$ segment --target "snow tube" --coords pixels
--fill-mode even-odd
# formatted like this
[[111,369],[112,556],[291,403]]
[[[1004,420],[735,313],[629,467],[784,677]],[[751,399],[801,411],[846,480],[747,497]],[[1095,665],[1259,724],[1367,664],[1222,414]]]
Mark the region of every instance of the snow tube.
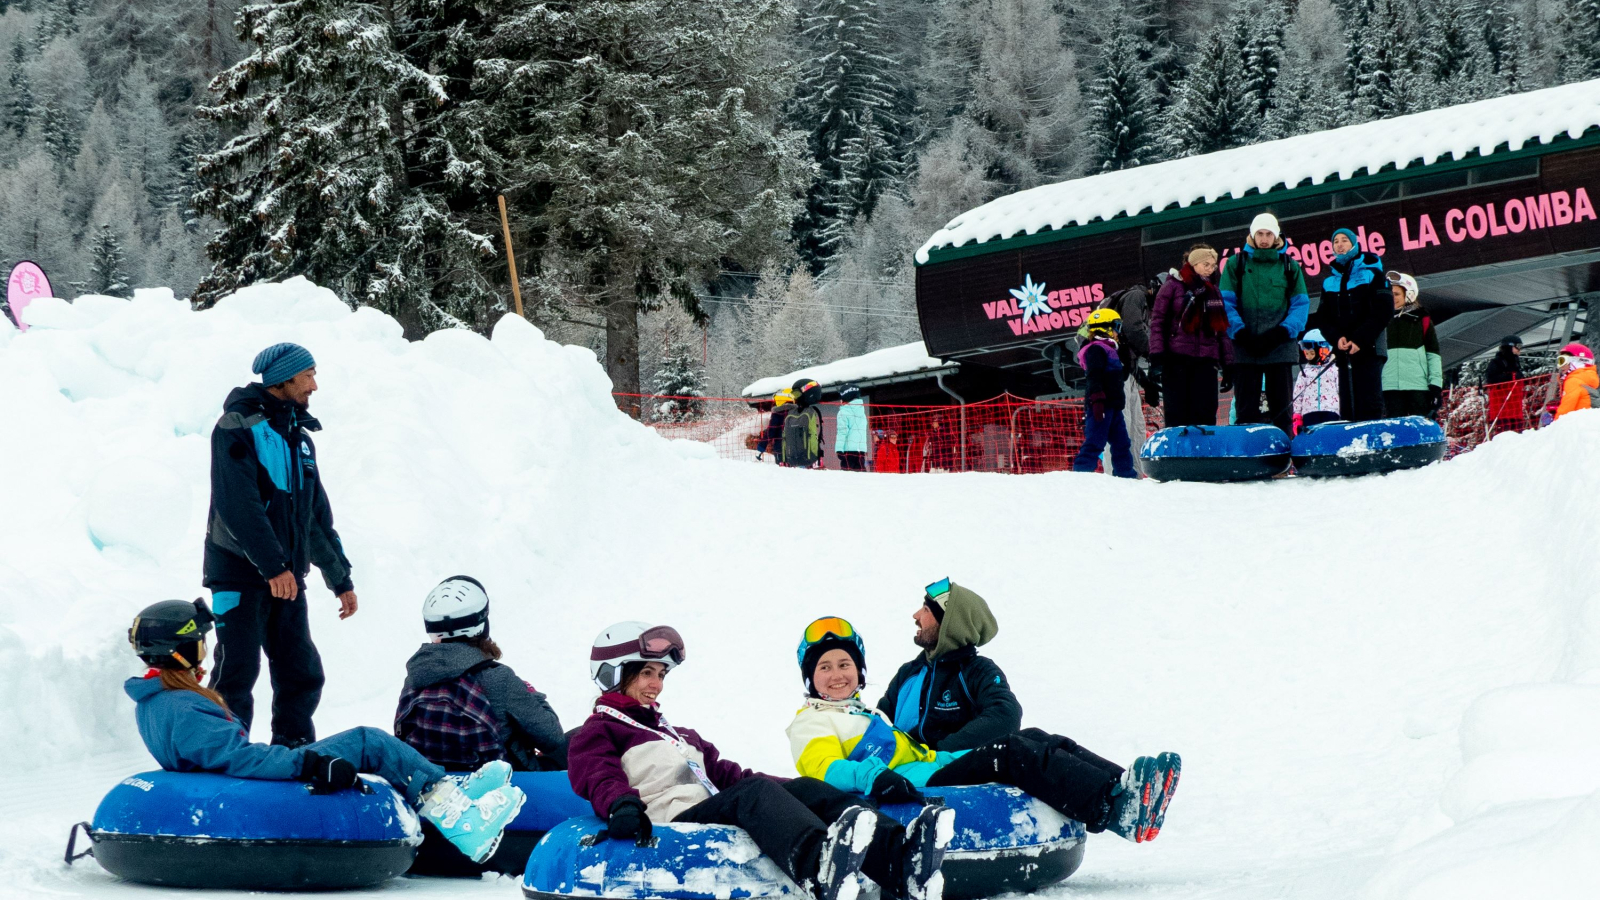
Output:
[[1359,422],[1338,421],[1321,424],[1305,430],[1292,441],[1291,452],[1297,474],[1312,477],[1363,475],[1420,467],[1442,459],[1446,453],[1445,432],[1437,422],[1421,415]]
[[[571,820],[549,831],[529,855],[522,888],[528,900],[567,900],[580,897],[625,900],[805,900],[809,895],[786,877],[774,862],[762,855],[745,832],[733,827],[683,824],[656,825],[651,846],[641,847],[631,841],[595,840],[605,823],[592,815]],[[1034,891],[1065,879],[1081,865],[1086,834],[1083,827],[1013,787],[985,786],[938,788],[938,796],[956,811],[956,835],[944,859],[945,897],[960,900],[1016,891]],[[920,806],[885,806],[883,811],[904,823],[910,821]]]
[[[243,779],[214,774],[155,771],[126,778],[101,800],[92,822],[75,826],[68,842],[67,861],[90,854],[110,873],[131,881],[174,887],[279,891],[344,889],[370,886],[407,871],[421,838],[418,816],[384,780],[364,776],[365,788],[315,796],[300,782]],[[78,827],[86,830],[92,847],[74,855]]]
[[474,863],[446,840],[431,823],[423,822],[422,827],[424,839],[408,874],[447,877],[476,877],[487,871],[521,876],[533,848],[545,833],[572,817],[592,814],[592,806],[572,791],[567,772],[563,771],[514,772],[511,783],[523,790],[528,798],[517,817],[508,825],[497,851],[483,863]]
[[1267,424],[1220,426],[1178,426],[1157,431],[1145,444],[1140,453],[1145,474],[1159,481],[1231,482],[1273,477],[1286,471],[1290,462],[1290,439],[1281,429]]

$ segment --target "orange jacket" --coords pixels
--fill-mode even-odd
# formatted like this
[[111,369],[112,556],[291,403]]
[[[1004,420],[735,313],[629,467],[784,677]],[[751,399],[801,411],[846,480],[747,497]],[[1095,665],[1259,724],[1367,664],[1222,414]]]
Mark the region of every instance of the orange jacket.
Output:
[[1569,373],[1563,381],[1562,394],[1559,406],[1555,414],[1555,419],[1578,409],[1590,408],[1592,404],[1587,389],[1600,389],[1600,374],[1594,366],[1586,366]]

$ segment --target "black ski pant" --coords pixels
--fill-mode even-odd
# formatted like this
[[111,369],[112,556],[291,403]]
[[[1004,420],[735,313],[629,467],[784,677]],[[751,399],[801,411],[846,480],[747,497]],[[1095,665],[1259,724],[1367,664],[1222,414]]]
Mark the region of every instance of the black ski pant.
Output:
[[296,746],[316,740],[313,719],[325,681],[321,658],[310,636],[306,593],[302,590],[294,600],[273,599],[266,584],[242,592],[214,591],[213,608],[217,615],[217,648],[209,686],[221,695],[232,713],[248,733],[253,720],[253,688],[258,677],[262,652],[266,655],[273,692],[271,731],[273,744]]
[[841,469],[848,471],[865,471],[865,452],[859,451],[839,451],[835,453],[839,460]]
[[[1292,432],[1294,371],[1292,362],[1266,364],[1240,364],[1236,366],[1234,382],[1236,417],[1237,424],[1249,424],[1267,422],[1278,427],[1287,434]],[[1259,411],[1263,389],[1265,390],[1268,411],[1264,419]]]
[[[676,816],[673,821],[734,826],[746,830],[758,848],[798,883],[817,876],[827,827],[850,807],[869,805],[867,801],[813,778],[800,777],[782,783],[759,775],[745,778]],[[902,897],[904,880],[900,876],[905,829],[892,818],[879,812],[877,824],[862,871],[885,889],[887,896]]]
[[1031,728],[1004,737],[970,751],[935,773],[927,782],[928,787],[999,783],[1017,787],[1067,816],[1082,822],[1090,832],[1102,832],[1109,809],[1110,788],[1123,774],[1122,767],[1093,753],[1069,738]]
[[1217,424],[1218,396],[1217,362],[1207,359],[1167,354],[1163,361],[1162,385],[1164,422],[1165,427],[1188,425],[1211,426]]
[[1341,401],[1341,414],[1345,420],[1354,422],[1380,419],[1385,417],[1385,404],[1382,386],[1382,373],[1386,359],[1368,351],[1353,355],[1337,355]]
[[1383,392],[1385,408],[1389,416],[1396,417],[1415,415],[1429,417],[1432,413],[1432,399],[1431,392],[1427,390],[1395,390]]

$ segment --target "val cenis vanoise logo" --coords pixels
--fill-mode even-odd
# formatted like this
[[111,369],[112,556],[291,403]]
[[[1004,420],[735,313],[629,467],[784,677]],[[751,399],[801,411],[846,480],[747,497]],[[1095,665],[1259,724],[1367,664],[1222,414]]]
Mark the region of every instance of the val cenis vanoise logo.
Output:
[[1033,333],[1078,327],[1096,303],[1104,298],[1103,284],[1097,283],[1047,292],[1045,282],[1034,282],[1030,274],[1026,274],[1024,284],[1009,291],[1011,298],[983,303],[985,314],[990,320],[1003,319],[1016,336]]

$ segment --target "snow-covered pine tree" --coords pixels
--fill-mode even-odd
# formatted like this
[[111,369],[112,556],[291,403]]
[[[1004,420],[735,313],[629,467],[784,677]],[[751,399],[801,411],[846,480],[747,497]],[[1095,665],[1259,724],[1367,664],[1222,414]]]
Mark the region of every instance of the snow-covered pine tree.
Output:
[[1133,167],[1159,160],[1156,111],[1151,77],[1140,57],[1138,36],[1132,31],[1132,24],[1119,11],[1107,22],[1094,79],[1089,88],[1088,132],[1091,143],[1089,165],[1090,171],[1110,171]]
[[1387,118],[1429,108],[1432,104],[1431,79],[1422,72],[1428,58],[1408,7],[1400,0],[1354,0],[1357,19],[1365,24],[1350,33],[1352,67],[1350,71],[1353,105],[1363,119]]
[[790,71],[764,53],[772,36],[791,22],[792,9],[778,0],[583,0],[569,3],[540,3],[513,17],[499,30],[501,59],[479,61],[485,95],[495,97],[493,121],[518,130],[506,143],[510,183],[519,186],[514,199],[526,220],[526,251],[534,289],[605,317],[605,361],[615,392],[639,394],[639,314],[671,298],[697,312],[696,292],[721,269],[765,258],[781,248],[800,206],[793,200],[809,182],[803,135],[774,126],[781,105],[794,90]]
[[1141,38],[1138,51],[1144,69],[1149,75],[1154,98],[1158,106],[1163,109],[1174,101],[1178,84],[1185,78],[1186,62],[1178,47],[1178,24],[1185,11],[1183,0],[1113,0],[1120,3],[1136,24]]
[[1175,94],[1173,107],[1166,120],[1170,129],[1168,154],[1172,157],[1197,155],[1244,145],[1258,132],[1259,126],[1252,104],[1243,87],[1240,57],[1231,25],[1224,23],[1214,27],[1204,36],[1189,67],[1188,74],[1179,85]]
[[1438,105],[1451,105],[1499,95],[1503,87],[1495,76],[1493,63],[1484,35],[1483,11],[1478,0],[1426,0],[1420,7],[1419,36],[1423,54],[1423,70],[1434,82],[1433,98]]
[[1600,77],[1600,0],[1568,0],[1557,17],[1555,25],[1555,59],[1558,77],[1568,82]]
[[1296,24],[1287,34],[1284,61],[1276,90],[1281,100],[1271,109],[1261,124],[1261,140],[1275,140],[1301,134],[1332,129],[1349,123],[1349,99],[1343,88],[1342,80],[1329,73],[1326,67],[1317,65]]
[[1082,112],[1076,60],[1064,38],[1064,17],[1051,0],[991,0],[981,8],[979,64],[967,117],[980,126],[990,139],[991,176],[1009,185],[1024,189],[1077,173],[1083,164],[1077,138]]
[[1525,90],[1526,74],[1522,56],[1526,40],[1522,18],[1509,0],[1481,0],[1478,8],[1481,19],[1479,33],[1490,62],[1490,67],[1503,91],[1512,93]]
[[788,276],[782,304],[768,322],[766,331],[761,337],[762,372],[767,375],[790,371],[840,359],[845,355],[845,344],[839,333],[834,313],[823,303],[815,281],[804,266],[799,266]]
[[870,216],[880,196],[903,182],[908,126],[896,115],[907,89],[900,81],[901,64],[882,52],[885,40],[877,0],[808,0],[800,21],[800,38],[803,47],[796,94],[787,113],[792,126],[807,133],[808,148],[817,171],[806,193],[806,208],[795,223],[795,238],[801,255],[817,272],[836,254],[853,219]]
[[49,0],[42,4],[42,13],[35,35],[37,49],[42,50],[57,38],[71,36],[79,30],[79,19],[87,0]]
[[663,423],[683,423],[699,419],[704,412],[705,378],[698,348],[691,345],[685,334],[675,327],[665,330],[665,344],[651,385],[652,403],[652,420]]
[[130,296],[125,254],[122,244],[109,223],[101,223],[90,251],[90,276],[89,289],[93,293],[119,297]]
[[10,51],[10,69],[8,77],[8,90],[0,106],[0,126],[21,138],[25,136],[35,114],[35,101],[27,71],[28,55],[26,47],[19,33]]
[[[1286,0],[1268,0],[1264,4],[1236,5],[1232,15],[1247,25],[1243,54],[1242,83],[1258,120],[1265,120],[1280,103],[1277,88],[1284,59],[1286,30],[1293,16]],[[1295,97],[1286,102],[1295,103]]]

